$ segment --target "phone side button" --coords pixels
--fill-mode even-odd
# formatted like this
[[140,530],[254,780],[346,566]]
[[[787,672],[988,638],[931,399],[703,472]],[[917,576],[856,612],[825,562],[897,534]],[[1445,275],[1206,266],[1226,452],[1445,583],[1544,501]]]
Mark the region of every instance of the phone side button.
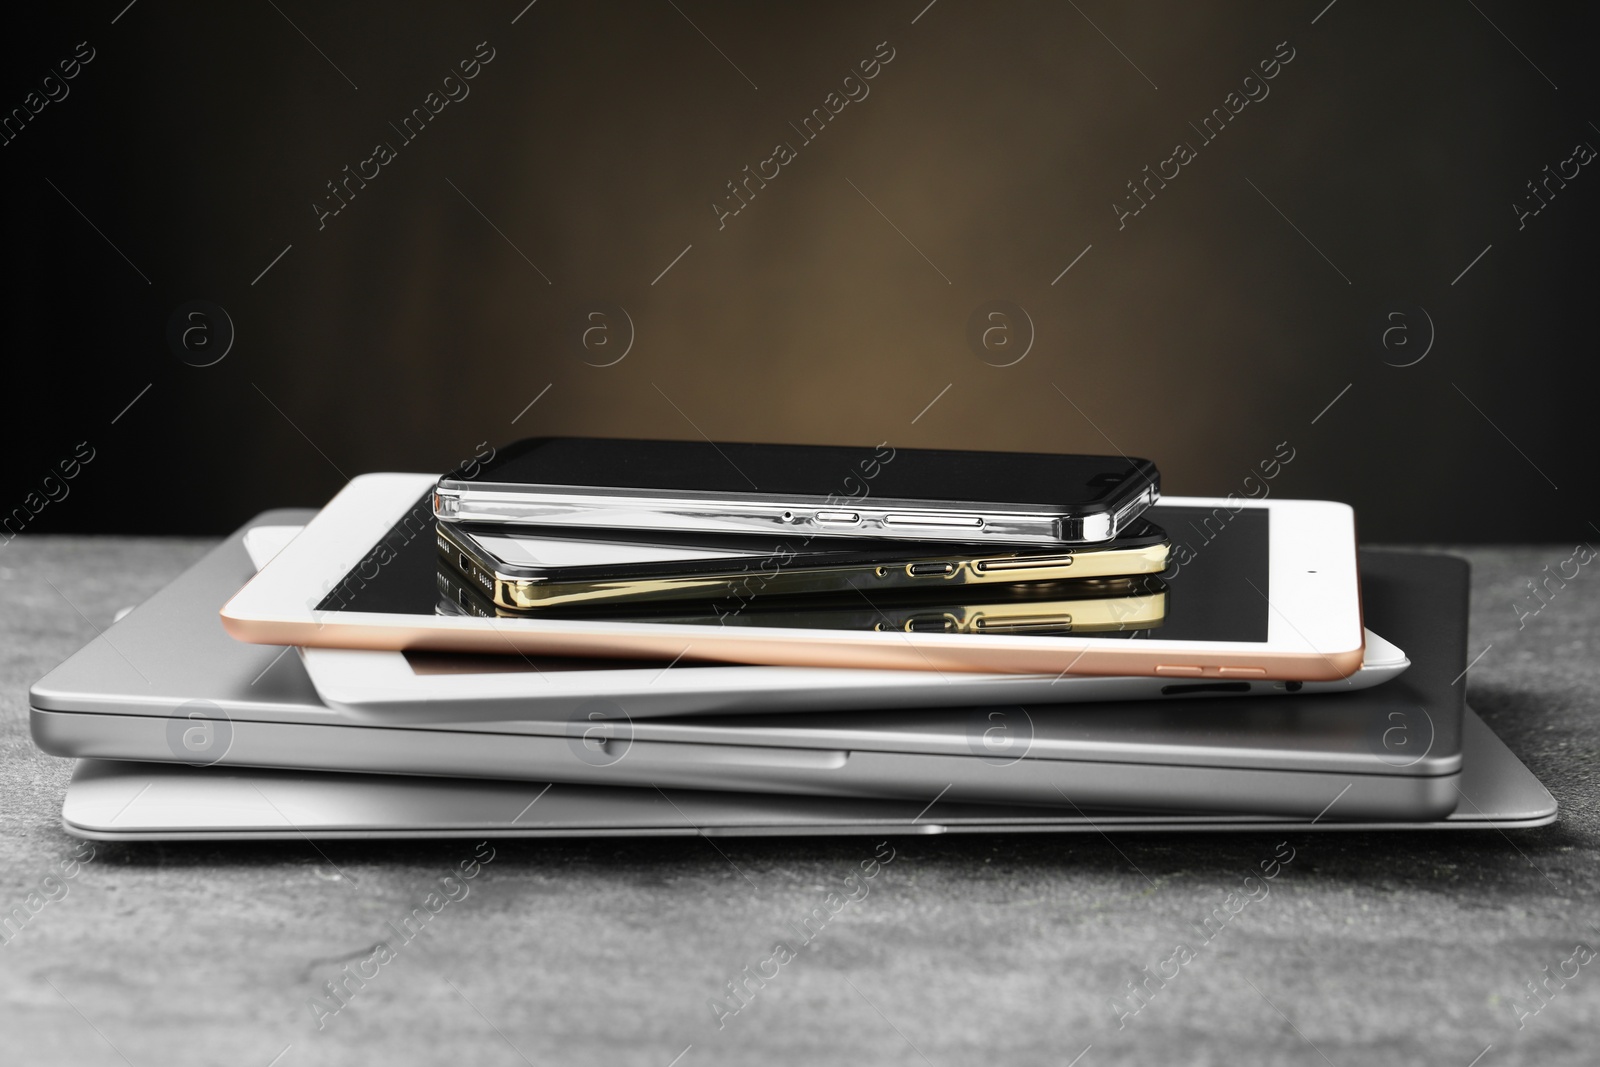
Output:
[[1159,665],[1154,668],[1155,674],[1162,676],[1196,677],[1202,675],[1203,671],[1201,667],[1197,666]]
[[885,526],[924,526],[947,527],[965,527],[980,528],[985,524],[981,516],[971,515],[933,513],[891,513],[883,519]]
[[815,514],[815,521],[820,524],[841,525],[854,525],[859,523],[860,519],[858,514],[854,512],[832,511],[820,511]]
[[1223,666],[1218,668],[1217,674],[1222,677],[1245,678],[1260,678],[1265,676],[1266,672],[1265,668],[1251,667],[1237,667]]

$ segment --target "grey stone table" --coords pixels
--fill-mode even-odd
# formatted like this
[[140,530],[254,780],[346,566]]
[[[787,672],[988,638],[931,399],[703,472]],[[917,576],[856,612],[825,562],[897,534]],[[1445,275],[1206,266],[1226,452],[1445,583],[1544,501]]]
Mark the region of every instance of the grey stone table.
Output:
[[[39,892],[46,902],[0,950],[0,1064],[227,1064],[249,1067],[334,1063],[705,1065],[766,1063],[1053,1064],[1277,1063],[1499,1065],[1600,1062],[1600,962],[1569,963],[1579,945],[1600,950],[1600,817],[1594,768],[1600,736],[1600,578],[1586,570],[1519,626],[1528,581],[1571,554],[1571,546],[1474,550],[1473,650],[1489,649],[1469,674],[1471,703],[1561,801],[1560,823],[1540,831],[1297,835],[1292,864],[1136,1015],[1119,1020],[1110,999],[1173,948],[1261,860],[1281,851],[1277,834],[1012,836],[892,839],[893,862],[735,1014],[708,1006],[745,967],[760,968],[778,941],[876,850],[858,839],[499,841],[469,888],[330,1016],[309,1006],[321,983],[368,959],[396,922],[475,850],[467,843],[307,844],[98,844],[86,859],[58,823],[71,763],[39,753],[28,738],[26,688],[109,622],[110,605],[134,603],[177,574],[209,546],[191,541],[22,537],[0,549],[0,914]],[[1524,984],[1576,967],[1578,974],[1535,1001]]]

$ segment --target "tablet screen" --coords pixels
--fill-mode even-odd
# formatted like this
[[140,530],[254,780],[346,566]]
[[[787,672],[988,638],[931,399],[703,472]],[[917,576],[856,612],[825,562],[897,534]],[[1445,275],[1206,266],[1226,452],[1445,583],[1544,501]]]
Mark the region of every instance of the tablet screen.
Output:
[[[1268,636],[1270,552],[1270,508],[1242,507],[1238,510],[1156,505],[1145,516],[1166,529],[1172,545],[1169,566],[1161,576],[1165,601],[1159,629],[1131,628],[1093,632],[1094,637],[1135,638],[1158,635],[1162,640],[1264,642]],[[424,495],[318,605],[318,610],[435,616],[439,602],[431,495]],[[604,617],[610,621],[685,623],[683,604],[642,605],[627,616],[612,608]],[[969,586],[928,594],[930,605],[953,594],[967,600],[995,595]],[[771,606],[755,598],[739,624],[750,624],[750,616]],[[837,629],[839,614],[820,613],[819,625]],[[583,611],[539,612],[536,617],[584,617]],[[786,611],[777,625],[795,626],[795,613]],[[893,615],[892,610],[869,601],[863,607]],[[706,623],[722,625],[716,613],[706,613]],[[563,531],[562,540],[574,540],[575,531]],[[1059,591],[1072,583],[1055,583]]]

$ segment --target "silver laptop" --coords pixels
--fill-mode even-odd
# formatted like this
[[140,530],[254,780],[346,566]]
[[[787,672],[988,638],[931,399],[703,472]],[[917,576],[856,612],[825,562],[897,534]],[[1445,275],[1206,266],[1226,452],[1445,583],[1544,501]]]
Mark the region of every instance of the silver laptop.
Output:
[[1434,820],[1339,820],[1336,803],[1322,819],[1181,813],[1136,813],[955,803],[941,799],[934,803],[521,782],[190,767],[185,765],[84,760],[77,766],[62,809],[67,832],[99,840],[658,836],[703,834],[708,836],[897,835],[998,831],[1023,832],[1326,830],[1512,829],[1547,825],[1557,818],[1554,798],[1470,708],[1464,717],[1463,771],[1457,783],[1460,802],[1453,814]]

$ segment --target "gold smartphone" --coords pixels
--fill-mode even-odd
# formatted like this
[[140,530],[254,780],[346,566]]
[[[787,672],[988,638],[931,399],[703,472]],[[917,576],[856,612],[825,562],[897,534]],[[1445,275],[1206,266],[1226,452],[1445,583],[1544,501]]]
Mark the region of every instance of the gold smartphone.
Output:
[[801,540],[786,541],[747,536],[715,538],[657,533],[646,540],[634,532],[571,530],[548,534],[436,522],[436,544],[440,557],[497,607],[519,612],[571,606],[589,607],[691,599],[721,603],[728,612],[759,597],[863,593],[867,596],[979,586],[995,588],[1023,583],[1126,577],[1159,573],[1167,565],[1168,545],[1164,530],[1138,519],[1123,538],[1088,550],[1041,549],[1019,545],[1006,552],[979,545]]
[[[1096,579],[943,590],[868,599],[858,592],[854,597],[766,597],[732,611],[716,602],[688,601],[596,609],[545,609],[545,617],[626,619],[656,623],[920,633],[1017,634],[1106,633],[1160,628],[1166,616],[1167,589],[1157,576],[1133,578]],[[510,610],[494,604],[453,566],[440,559],[436,569],[439,615],[487,618],[527,617],[530,613]]]

